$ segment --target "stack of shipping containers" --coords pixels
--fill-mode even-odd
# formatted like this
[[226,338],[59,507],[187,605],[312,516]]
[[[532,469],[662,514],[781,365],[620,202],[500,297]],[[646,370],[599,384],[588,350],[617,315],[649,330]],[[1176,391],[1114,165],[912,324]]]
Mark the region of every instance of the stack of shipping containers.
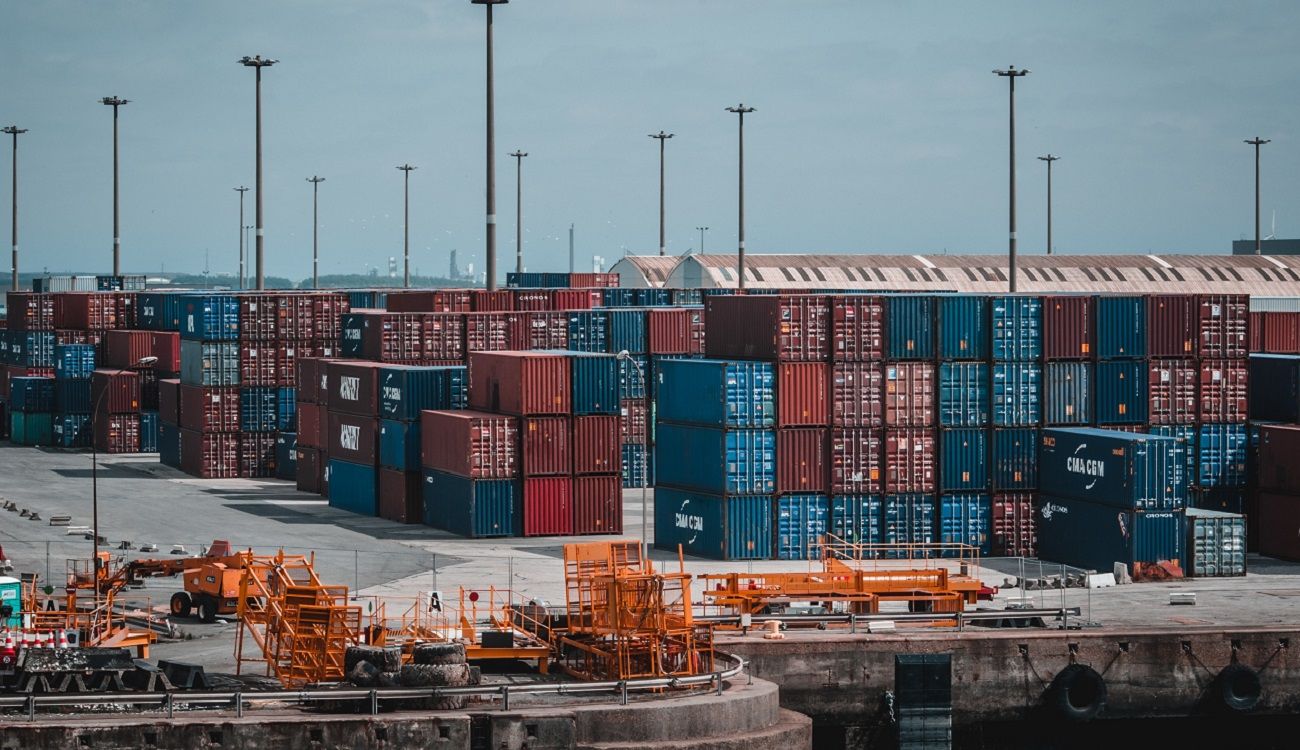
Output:
[[1256,481],[1253,490],[1253,504],[1257,519],[1254,530],[1258,552],[1267,556],[1300,562],[1300,539],[1296,532],[1300,518],[1300,465],[1296,462],[1300,454],[1300,425],[1296,425],[1297,394],[1295,390],[1300,379],[1300,358],[1287,356],[1286,361],[1272,361],[1256,367],[1253,374],[1267,374],[1279,379],[1274,383],[1280,387],[1274,392],[1279,400],[1286,397],[1286,391],[1291,390],[1291,400],[1268,411],[1272,415],[1289,417],[1286,424],[1262,424],[1259,433],[1258,455],[1255,461]]
[[[176,415],[171,414],[170,400],[161,419],[177,418],[179,441],[178,457],[181,469],[191,475],[206,478],[229,478],[239,476],[240,463],[239,456],[240,430],[239,303],[236,296],[225,294],[176,295],[174,314],[179,327],[181,368],[179,386],[160,386],[165,390],[176,389]],[[160,302],[154,313],[162,316],[161,325],[170,323],[170,310]]]
[[1034,494],[1037,488],[1038,427],[1043,417],[1042,397],[1044,336],[1042,299],[1030,296],[995,296],[988,300],[991,343],[989,469],[993,494],[990,515],[990,552],[999,556],[1032,556],[1036,554]]
[[[380,365],[374,362],[334,359],[321,364],[324,387],[323,403],[318,403],[316,412],[326,460],[325,487],[330,506],[361,515],[378,516],[379,377]],[[302,419],[297,433],[299,442],[310,429],[307,419]]]
[[1203,295],[1196,299],[1196,324],[1199,379],[1197,405],[1196,460],[1195,490],[1192,504],[1200,508],[1240,513],[1245,511],[1246,463],[1248,436],[1246,426],[1248,411],[1249,302],[1246,296]]
[[831,298],[831,356],[829,393],[830,415],[829,488],[831,492],[828,531],[835,538],[854,544],[877,544],[881,543],[881,508],[884,477],[881,464],[884,417],[884,297],[852,295]]
[[39,377],[48,378],[54,375],[53,349],[55,344],[54,321],[54,295],[46,293],[12,292],[7,295],[8,317],[5,330],[0,331],[0,359],[4,362],[3,375],[0,379],[0,397],[5,401],[8,412],[4,420],[3,430],[14,443],[22,445],[50,444],[52,440],[51,418],[48,410],[41,417],[42,412],[19,412],[15,410],[11,385],[13,379],[23,377]]
[[703,309],[697,306],[648,309],[646,313],[647,354],[640,369],[625,363],[622,368],[624,387],[622,410],[624,429],[622,453],[622,468],[625,487],[649,487],[655,484],[653,454],[656,381],[657,363],[662,360],[703,356],[705,347]]
[[389,520],[410,524],[424,522],[423,479],[421,468],[421,411],[465,409],[466,396],[466,368],[459,366],[429,366],[385,365],[379,371],[379,444],[378,515]]
[[938,476],[937,541],[944,544],[961,544],[976,548],[984,555],[990,554],[992,503],[989,464],[989,426],[991,418],[991,347],[988,298],[974,295],[943,295],[935,297],[937,376],[937,422],[940,427],[937,443],[940,457]]
[[90,422],[91,402],[91,378],[96,366],[96,348],[89,344],[57,344],[55,348],[54,402],[55,412],[53,431],[54,444],[69,448],[89,447],[92,437]]

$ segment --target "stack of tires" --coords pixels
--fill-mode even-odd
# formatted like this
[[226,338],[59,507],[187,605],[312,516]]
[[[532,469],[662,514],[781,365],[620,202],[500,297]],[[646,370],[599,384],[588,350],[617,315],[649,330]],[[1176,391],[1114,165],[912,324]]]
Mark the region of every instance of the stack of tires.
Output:
[[[402,647],[351,646],[345,653],[346,680],[357,687],[376,688],[396,687],[418,688],[462,687],[480,684],[481,672],[467,664],[464,644],[453,643],[422,643],[413,647],[411,663],[402,665]],[[451,696],[435,697],[432,693],[429,697],[384,702],[383,707],[398,710],[462,710],[466,703],[466,696]]]

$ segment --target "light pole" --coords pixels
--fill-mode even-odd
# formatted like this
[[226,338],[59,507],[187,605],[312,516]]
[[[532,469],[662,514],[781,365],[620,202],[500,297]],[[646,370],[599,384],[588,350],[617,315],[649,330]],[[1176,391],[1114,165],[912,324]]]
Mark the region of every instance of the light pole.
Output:
[[742,103],[734,107],[728,107],[726,111],[737,114],[739,118],[739,144],[738,215],[738,270],[739,288],[743,290],[746,286],[745,281],[744,185],[744,150],[743,129],[744,115],[755,111],[754,107],[747,107]]
[[1017,77],[1023,77],[1031,72],[1027,69],[1017,70],[1013,65],[1006,69],[992,71],[998,76],[1007,78],[1010,84],[1009,135],[1010,148],[1009,153],[1009,207],[1009,291],[1015,294],[1017,287],[1017,274],[1016,255],[1017,247],[1016,224],[1015,129],[1014,84]]
[[1047,255],[1053,254],[1052,230],[1052,166],[1053,162],[1060,159],[1060,156],[1055,156],[1049,153],[1045,156],[1038,157],[1038,159],[1046,162],[1047,166]]
[[11,226],[12,250],[11,263],[12,291],[19,291],[18,248],[18,183],[17,176],[18,134],[27,133],[27,129],[21,129],[13,125],[0,129],[0,132],[12,135],[12,211]]
[[700,232],[701,241],[700,239],[700,249],[699,251],[702,256],[704,254],[705,236],[705,232],[709,230],[709,227],[705,226],[700,226],[695,228]]
[[[250,242],[249,233],[254,227],[251,225],[245,225],[243,228],[243,236],[245,248],[249,247]],[[242,287],[246,289],[246,278],[242,280]]]
[[665,248],[665,168],[665,146],[666,140],[672,138],[674,134],[666,133],[662,130],[657,134],[650,134],[649,137],[658,140],[660,145],[659,174],[659,255],[663,257],[666,253]]
[[524,269],[522,255],[522,159],[529,154],[518,149],[509,155],[517,160],[517,190],[516,201],[517,205],[516,220],[516,273],[522,273]]
[[[641,508],[642,514],[641,529],[642,555],[643,559],[648,559],[647,524],[648,514],[647,491],[648,457],[648,437],[641,442],[641,448],[643,467],[641,478]],[[631,356],[628,350],[622,350],[615,356],[618,360],[631,362],[637,370],[639,384],[644,389],[646,385],[641,363],[635,358]]]
[[411,171],[418,168],[408,164],[404,164],[395,168],[404,172],[404,287],[409,289],[410,283],[409,240],[409,176]]
[[116,96],[101,98],[101,104],[113,107],[113,252],[113,276],[120,276],[120,235],[119,212],[119,164],[118,111],[120,107],[128,104],[130,100],[122,99]]
[[239,64],[255,69],[255,156],[256,166],[255,193],[256,255],[255,259],[256,275],[256,289],[260,291],[265,289],[264,268],[264,231],[263,198],[261,104],[261,91],[262,69],[276,64],[278,60],[263,57],[259,56],[246,56],[240,59]]
[[244,194],[250,189],[244,186],[232,188],[240,194],[239,235],[239,289],[243,291],[245,284],[245,241],[244,220]]
[[572,222],[569,229],[569,272],[574,273],[574,236],[575,230],[574,225]]
[[318,280],[318,193],[319,183],[324,182],[325,178],[317,176],[305,179],[313,185],[313,251],[312,264],[313,270],[312,283],[313,289],[319,289]]
[[1255,154],[1255,254],[1259,256],[1262,252],[1262,248],[1260,226],[1260,147],[1265,144],[1269,143],[1270,139],[1262,139],[1258,137],[1243,142],[1254,146]]
[[506,4],[509,0],[471,0],[472,4],[486,5],[486,223],[485,230],[486,256],[485,265],[487,290],[492,291],[497,290],[496,269],[495,153],[494,90],[493,44],[493,5]]

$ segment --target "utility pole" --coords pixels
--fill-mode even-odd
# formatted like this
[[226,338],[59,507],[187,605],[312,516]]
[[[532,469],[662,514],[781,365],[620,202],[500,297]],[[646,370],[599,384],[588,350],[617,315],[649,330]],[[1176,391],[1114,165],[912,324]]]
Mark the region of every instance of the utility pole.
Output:
[[101,104],[113,107],[113,251],[113,276],[120,276],[120,235],[119,212],[119,160],[118,111],[120,107],[128,104],[130,100],[122,99],[116,96],[101,98]]
[[517,159],[517,190],[516,237],[516,273],[522,273],[524,269],[522,255],[522,158],[528,156],[527,152],[517,150],[509,155]]
[[572,222],[569,229],[569,272],[573,274],[574,270],[574,225]]
[[1015,124],[1014,83],[1017,77],[1023,77],[1031,72],[1027,69],[1017,70],[1013,65],[1007,69],[992,71],[998,76],[1007,78],[1010,84],[1009,126],[1009,187],[1009,291],[1015,294],[1017,287],[1017,266],[1016,255],[1017,247],[1016,224],[1016,185],[1015,162]]
[[709,227],[705,226],[699,226],[695,228],[700,232],[700,247],[699,252],[702,256],[705,252],[704,248],[705,242],[705,232],[709,230]]
[[665,157],[665,146],[666,140],[672,138],[674,134],[666,133],[662,130],[657,134],[650,134],[649,137],[658,140],[660,145],[659,174],[659,255],[663,257],[666,253],[665,248],[666,244],[665,239],[665,171],[664,167]]
[[240,194],[239,233],[239,290],[245,289],[245,237],[246,233],[244,230],[244,194],[250,189],[244,186],[232,188]]
[[264,268],[264,226],[263,201],[261,87],[262,69],[276,64],[278,60],[256,56],[245,56],[238,61],[244,66],[255,68],[255,153],[256,169],[255,192],[256,256],[255,260],[256,274],[256,289],[260,291],[265,289]]
[[1053,255],[1052,228],[1052,163],[1061,157],[1055,156],[1049,153],[1045,156],[1038,157],[1038,159],[1046,162],[1047,166],[1047,255]]
[[410,287],[409,234],[409,173],[418,167],[407,164],[395,167],[404,172],[404,288]]
[[27,129],[21,129],[13,125],[0,129],[3,133],[12,135],[12,189],[11,242],[12,252],[11,261],[12,291],[19,291],[18,240],[18,181],[17,177],[18,135],[27,132]]
[[306,178],[308,182],[313,183],[313,249],[312,264],[313,272],[312,277],[313,289],[319,289],[318,278],[318,191],[319,183],[324,182],[325,178],[314,176],[310,178]]
[[509,0],[471,0],[472,4],[486,5],[486,224],[485,228],[486,258],[485,262],[486,278],[486,290],[493,291],[497,289],[496,266],[495,153],[494,82],[493,37],[493,5],[506,4]]
[[1255,152],[1255,255],[1262,255],[1262,247],[1260,225],[1260,147],[1271,140],[1257,137],[1243,142],[1254,146]]
[[738,268],[739,288],[743,290],[746,286],[745,279],[744,187],[744,150],[743,129],[744,115],[756,111],[754,107],[747,107],[742,103],[734,107],[728,107],[726,111],[737,114],[739,118],[739,169],[738,192],[739,196],[738,245]]

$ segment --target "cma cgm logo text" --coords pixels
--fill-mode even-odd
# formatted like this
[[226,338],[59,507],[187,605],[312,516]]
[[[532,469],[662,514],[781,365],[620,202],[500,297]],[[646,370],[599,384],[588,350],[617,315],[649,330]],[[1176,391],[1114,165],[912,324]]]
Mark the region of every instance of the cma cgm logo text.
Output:
[[339,395],[343,400],[359,401],[359,378],[354,376],[341,376],[339,379]]
[[390,401],[401,401],[401,389],[393,386],[383,386],[383,399]]
[[341,425],[340,430],[340,445],[343,449],[355,451],[359,449],[360,428],[356,425]]
[[1069,511],[1066,507],[1048,502],[1049,503],[1044,503],[1041,509],[1041,515],[1044,520],[1051,520],[1054,514],[1068,515]]
[[688,512],[689,500],[684,502],[678,512],[675,513],[674,518],[676,528],[688,530],[692,533],[687,543],[694,544],[700,532],[703,531],[704,521],[703,517]]
[[1066,458],[1066,467],[1067,471],[1093,478],[1093,480],[1086,485],[1086,489],[1091,489],[1105,473],[1104,462],[1094,459],[1081,458],[1078,454],[1087,448],[1087,443],[1082,443],[1075,449],[1074,454]]
[[354,328],[347,328],[343,330],[345,340],[357,341],[361,341],[361,330]]

